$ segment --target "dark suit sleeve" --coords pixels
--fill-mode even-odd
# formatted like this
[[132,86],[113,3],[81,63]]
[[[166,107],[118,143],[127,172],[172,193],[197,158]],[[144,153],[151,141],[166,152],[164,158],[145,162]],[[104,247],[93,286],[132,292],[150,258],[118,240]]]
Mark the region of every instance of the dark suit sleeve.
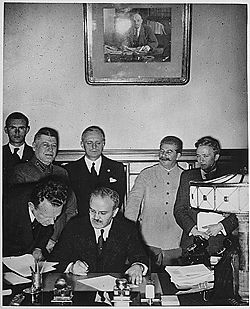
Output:
[[114,191],[115,189],[118,193],[120,198],[120,207],[124,202],[125,195],[126,189],[126,179],[125,168],[123,164],[122,163],[118,163],[117,166],[117,175],[118,175],[117,179],[117,183],[115,184]]
[[179,187],[177,193],[177,195],[174,207],[174,216],[178,225],[179,225],[188,235],[191,230],[196,224],[195,216],[195,212],[190,209],[189,194],[189,178],[186,172],[184,171],[181,176],[180,181]]
[[238,227],[238,222],[237,218],[235,214],[230,214],[230,215],[221,221],[221,222],[223,225],[226,231],[227,235],[229,234]]
[[151,27],[147,26],[146,30],[147,32],[147,45],[150,46],[151,49],[153,49],[157,48],[158,44],[158,41]]

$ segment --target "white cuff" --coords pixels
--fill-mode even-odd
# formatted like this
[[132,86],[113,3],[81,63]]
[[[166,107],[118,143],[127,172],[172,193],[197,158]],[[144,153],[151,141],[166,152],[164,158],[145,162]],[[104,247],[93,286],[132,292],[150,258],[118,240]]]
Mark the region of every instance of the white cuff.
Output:
[[72,262],[69,264],[68,265],[65,270],[64,273],[70,273],[71,268],[73,264],[73,262]]

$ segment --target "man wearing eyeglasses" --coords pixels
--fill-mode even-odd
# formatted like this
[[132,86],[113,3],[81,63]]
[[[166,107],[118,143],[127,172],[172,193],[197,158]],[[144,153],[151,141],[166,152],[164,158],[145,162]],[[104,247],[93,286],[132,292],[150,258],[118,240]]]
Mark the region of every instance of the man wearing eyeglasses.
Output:
[[173,215],[173,209],[177,191],[181,174],[183,170],[177,163],[181,155],[183,144],[179,138],[174,136],[166,136],[160,141],[159,160],[159,164],[143,169],[136,179],[133,187],[128,197],[127,204],[125,210],[125,217],[131,220],[136,221],[140,224],[141,232],[152,260],[152,266],[157,268],[168,265],[174,265],[181,255],[180,242],[182,230],[177,224]]
[[29,253],[38,258],[48,255],[48,251],[46,250],[46,246],[53,233],[54,224],[61,213],[64,205],[66,204],[68,195],[68,188],[66,184],[54,177],[45,178],[36,183],[21,184],[15,187],[13,193],[3,205],[3,256],[21,255]]
[[89,209],[89,217],[75,217],[68,223],[53,251],[49,257],[49,261],[60,261],[57,268],[59,272],[63,271],[72,273],[76,275],[84,275],[88,272],[105,273],[123,273],[127,274],[131,282],[138,284],[142,283],[142,276],[146,274],[148,268],[147,263],[148,259],[144,251],[138,232],[134,223],[124,217],[119,211],[119,196],[117,192],[109,188],[101,187],[96,189],[90,194]]
[[85,150],[85,155],[77,161],[70,163],[66,166],[72,188],[76,195],[78,204],[78,212],[80,216],[87,216],[88,214],[89,200],[90,192],[97,187],[104,186],[112,189],[118,192],[120,199],[120,208],[123,202],[126,189],[126,178],[123,164],[119,162],[110,159],[103,155],[103,151],[105,144],[105,133],[99,126],[91,126],[82,131],[81,142],[81,147]]

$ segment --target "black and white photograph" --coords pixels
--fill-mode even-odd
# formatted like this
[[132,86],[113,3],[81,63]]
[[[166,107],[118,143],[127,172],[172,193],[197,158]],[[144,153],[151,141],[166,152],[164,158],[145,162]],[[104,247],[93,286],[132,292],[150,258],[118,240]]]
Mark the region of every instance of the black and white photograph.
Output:
[[248,58],[249,4],[243,1],[237,2],[130,1],[122,3],[118,0],[106,2],[9,0],[1,2],[2,24],[1,38],[2,64],[2,159],[1,213],[0,218],[1,238],[0,307],[66,307],[93,308],[98,306],[135,307],[161,306],[166,307],[204,307],[217,308],[249,306],[249,215],[248,130]]

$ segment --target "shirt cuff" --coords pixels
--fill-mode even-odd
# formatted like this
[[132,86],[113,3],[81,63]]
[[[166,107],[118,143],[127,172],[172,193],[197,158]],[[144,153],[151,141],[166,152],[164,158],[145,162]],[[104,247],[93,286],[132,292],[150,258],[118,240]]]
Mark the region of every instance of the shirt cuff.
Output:
[[65,270],[64,273],[70,273],[71,272],[71,268],[73,264],[73,262],[72,262],[69,264],[68,265]]
[[221,226],[222,226],[222,230],[220,231],[225,237],[227,234],[223,224],[220,222]]
[[142,275],[145,276],[148,270],[148,268],[145,264],[138,262],[133,263],[131,266],[138,265],[142,266],[143,270]]

